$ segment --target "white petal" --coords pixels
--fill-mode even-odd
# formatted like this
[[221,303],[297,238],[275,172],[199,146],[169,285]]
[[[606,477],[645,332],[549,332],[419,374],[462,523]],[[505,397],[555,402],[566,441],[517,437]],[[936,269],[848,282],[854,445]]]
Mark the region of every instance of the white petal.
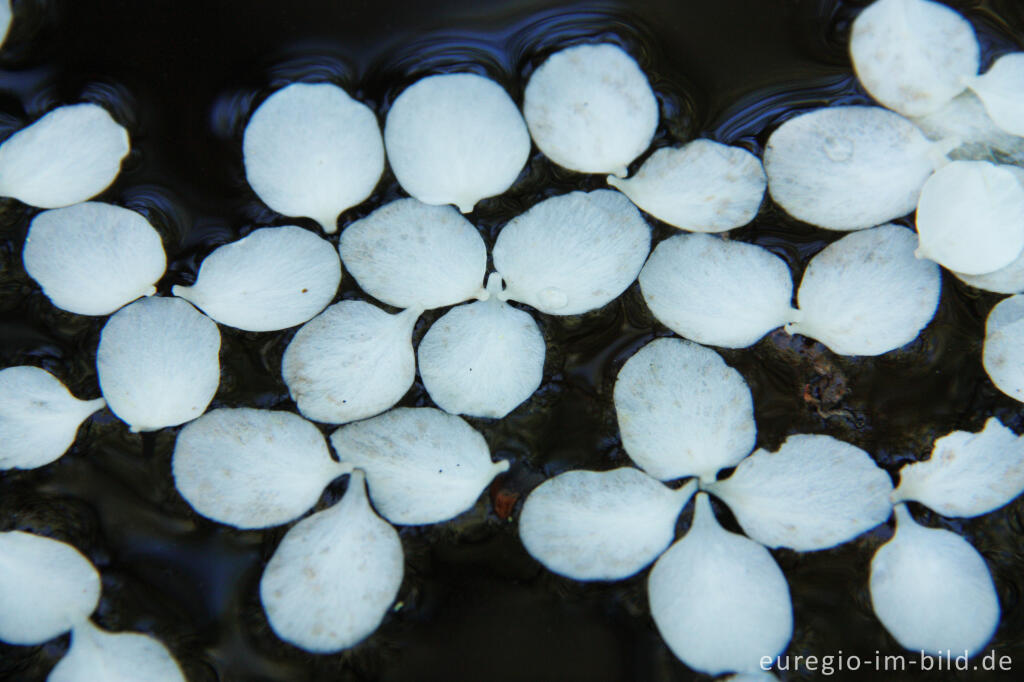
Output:
[[696,495],[693,523],[688,533],[671,547],[656,563],[649,576],[648,589],[652,617],[661,635],[675,655],[692,668],[711,675],[732,671],[743,672],[759,671],[762,657],[773,658],[785,648],[792,634],[792,608],[786,579],[769,552],[762,546],[742,536],[723,530],[715,519],[706,494]]
[[260,583],[260,597],[271,626],[278,636],[296,646],[315,653],[330,653],[353,646],[373,632],[379,625],[395,597],[402,582],[404,560],[401,542],[395,529],[376,515],[367,502],[362,472],[355,471],[341,502],[298,523],[288,532],[267,565]]
[[101,588],[99,575],[90,561],[71,545],[45,537],[19,531],[0,532],[0,640],[15,645],[38,645],[60,635],[86,619],[97,606]]
[[608,183],[623,192],[640,208],[662,221],[679,228],[699,232],[723,232],[749,223],[758,212],[765,191],[767,180],[760,160],[748,151],[699,138],[679,148],[662,148],[648,158],[633,177],[624,180],[609,176]]
[[991,311],[987,319],[982,358],[984,369],[995,386],[1005,394],[1024,403],[1024,295],[1015,295],[1000,301]]
[[106,682],[185,682],[185,678],[177,663],[162,643],[148,635],[127,632],[111,633],[105,632],[86,621],[72,631],[71,646],[67,654],[53,669],[46,682],[87,682],[92,680]]
[[937,308],[941,285],[940,269],[932,262],[914,257],[917,239],[913,232],[895,225],[884,226],[848,235],[830,245],[813,257],[806,268],[798,293],[799,320],[786,326],[787,331],[811,337],[823,343],[836,353],[846,355],[878,355],[898,348],[912,341],[931,320]]
[[1000,617],[1000,608],[990,573],[983,558],[965,539],[949,531],[922,527],[913,520],[903,504],[896,507],[897,529],[893,539],[876,552],[871,564],[870,589],[873,607],[880,621],[902,646],[913,651],[923,651],[938,655],[950,650],[956,655],[968,650],[972,656],[985,646],[994,632]]
[[23,249],[23,259],[26,272],[42,286],[44,292],[55,306],[81,315],[107,315],[139,297],[151,295],[156,291],[154,285],[165,272],[166,258],[160,236],[140,214],[120,207],[96,202],[89,202],[39,213],[33,220]]
[[[449,413],[481,417],[502,418],[530,397],[541,384],[546,348],[545,340],[532,316],[507,304],[493,292],[489,299],[454,308],[435,322],[420,343],[418,350],[419,371],[426,389],[435,403]],[[491,274],[491,289],[500,289],[499,276]]]
[[8,36],[11,22],[12,20],[12,10],[10,0],[0,0],[0,45],[4,42]]
[[345,266],[366,293],[383,302],[397,307],[425,310],[451,305],[476,297],[482,291],[487,262],[486,247],[477,229],[453,208],[427,205],[414,199],[401,199],[385,205],[364,218],[348,225],[340,237],[339,248]]
[[545,313],[556,315],[580,314],[606,305],[628,288],[636,278],[650,250],[650,228],[636,208],[620,193],[609,190],[597,190],[587,193],[577,191],[544,200],[508,223],[499,234],[493,249],[493,262],[508,287],[504,297],[525,303]]
[[37,468],[58,459],[74,442],[79,427],[83,421],[107,404],[102,398],[86,401],[76,399],[60,381],[44,370],[35,367],[19,366],[0,370],[0,441],[3,445],[0,451],[0,469],[17,468]]
[[111,410],[135,431],[147,431],[180,424],[194,419],[203,413],[217,390],[220,378],[220,334],[215,324],[182,299],[153,297],[139,300],[120,310],[111,317],[103,328],[97,353],[97,368],[101,390]]
[[1014,294],[1024,291],[1024,251],[1020,256],[1008,265],[994,272],[978,275],[967,275],[962,273],[952,272],[956,277],[967,284],[976,288],[997,293]]
[[122,159],[130,152],[127,131],[112,119],[105,109],[95,104],[79,104],[57,108],[26,128],[14,134],[0,146],[0,195],[13,197],[27,204],[44,208],[57,208],[85,201],[105,190],[119,174]]
[[729,478],[711,484],[706,488],[727,503],[748,536],[772,548],[786,547],[801,551],[825,549],[845,542],[885,521],[890,516],[892,484],[887,473],[878,467],[868,454],[859,448],[826,435],[792,435],[773,453],[760,449],[741,462]]
[[326,83],[312,84],[296,83],[275,92],[263,102],[250,119],[244,134],[243,151],[247,180],[255,192],[270,208],[284,215],[309,217],[320,223],[326,233],[337,231],[337,218],[342,211],[361,202],[370,195],[382,174],[384,165],[384,148],[376,116],[367,106],[353,99],[339,87]]
[[1018,52],[1001,56],[985,74],[975,79],[970,86],[983,102],[990,117],[1000,128],[1014,135],[1020,136],[1024,135],[1024,63],[1024,53]]
[[991,273],[1010,264],[1024,249],[1024,186],[1014,173],[1006,167],[983,161],[954,161],[937,171],[924,185],[917,208],[916,225],[920,240],[920,255],[935,261],[952,270],[969,275]]
[[529,133],[516,105],[502,87],[490,79],[467,73],[428,76],[418,81],[400,94],[388,113],[384,133],[388,160],[402,188],[413,197],[427,204],[454,204],[463,212],[470,212],[479,200],[501,194],[513,184],[528,159],[530,148]]
[[331,459],[324,436],[313,424],[292,413],[248,408],[220,408],[207,413],[184,427],[177,436],[172,463],[173,474],[178,491],[197,512],[216,521],[242,528],[262,528],[292,521],[314,506],[329,482],[352,469]]
[[172,293],[191,302],[219,323],[249,331],[274,331],[302,324],[321,312],[334,297],[341,279],[341,264],[332,244],[309,231],[295,226],[259,228],[241,240],[216,248],[202,263],[196,283],[192,286],[175,286]]
[[572,46],[553,54],[532,74],[525,90],[524,115],[534,141],[542,152],[554,162],[571,170],[590,173],[611,173],[624,178],[627,165],[649,147],[658,123],[658,105],[646,77],[632,57],[618,47],[610,44]]
[[789,269],[785,262],[759,246],[700,234],[681,234],[663,241],[654,250],[638,277],[645,301],[657,319],[678,334],[703,344],[734,348],[749,347],[771,330],[792,320],[794,311],[791,306],[793,285]]
[[907,214],[914,210],[922,186],[933,171],[938,155],[932,145],[914,125],[898,115],[878,107],[856,106],[839,106],[816,110],[790,119],[771,134],[765,151],[764,162],[771,196],[786,212],[800,220],[828,229],[849,230],[868,228]]
[[606,472],[570,471],[547,480],[531,492],[524,503],[519,520],[519,533],[525,549],[548,569],[576,580],[619,580],[637,573],[656,559],[674,540],[677,517],[697,487],[693,480],[679,490],[672,490],[637,469],[625,467]]
[[331,306],[300,329],[289,344],[283,356],[282,372],[284,380],[301,413],[311,420],[330,423],[343,423],[376,415],[394,405],[409,389],[415,377],[415,360],[411,340],[412,329],[420,312],[407,310],[393,315],[362,301],[343,301]]
[[900,483],[893,496],[894,501],[912,500],[924,504],[942,515],[952,517],[973,517],[990,512],[1013,500],[1024,490],[1024,440],[1002,425],[996,417],[990,417],[980,433],[955,431],[936,440],[930,459],[905,465],[900,471]]
[[718,354],[707,348],[679,339],[662,338],[652,341],[630,358],[619,372],[614,389],[614,401],[623,444],[630,457],[647,472],[663,481],[692,475],[711,480],[719,469],[734,465],[749,453],[754,444],[756,434],[750,390],[740,373],[726,365]]
[[971,90],[966,90],[937,111],[922,117],[911,119],[930,140],[956,139],[962,143],[949,153],[949,158],[957,160],[982,160],[997,161],[1001,156],[1014,163],[1024,163],[1024,137],[1009,134],[1000,128],[992,121],[980,99]]
[[508,461],[492,462],[487,444],[483,437],[462,419],[433,408],[396,408],[375,418],[343,426],[331,435],[331,442],[341,461],[364,471],[373,504],[382,516],[393,523],[405,525],[438,523],[454,517],[472,507],[483,490],[496,475],[508,469]]
[[966,79],[976,74],[979,66],[979,46],[970,23],[949,7],[927,0],[878,0],[860,13],[853,23],[850,40],[850,50],[857,76],[867,91],[882,104],[905,115],[919,116],[936,110],[961,92],[966,86]]

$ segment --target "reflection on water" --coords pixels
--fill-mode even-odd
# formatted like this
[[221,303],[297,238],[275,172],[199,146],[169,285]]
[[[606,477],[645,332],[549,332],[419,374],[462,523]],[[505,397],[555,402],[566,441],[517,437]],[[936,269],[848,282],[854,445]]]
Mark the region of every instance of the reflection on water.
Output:
[[[704,135],[760,153],[770,131],[789,116],[820,105],[869,101],[852,76],[845,49],[849,22],[864,3],[833,0],[657,0],[577,6],[546,2],[405,1],[288,3],[242,1],[20,0],[13,35],[0,57],[0,137],[59,104],[81,100],[100,102],[130,131],[134,149],[116,183],[102,198],[141,212],[163,236],[170,264],[159,291],[191,281],[205,254],[259,226],[286,222],[260,203],[245,183],[240,143],[247,117],[271,91],[293,80],[331,81],[345,87],[383,116],[402,89],[424,74],[467,70],[495,78],[520,102],[527,77],[547,54],[566,45],[597,40],[615,42],[635,54],[658,93],[662,118],[653,149]],[[514,462],[472,511],[445,525],[402,529],[407,569],[398,607],[367,642],[338,656],[313,656],[280,642],[270,631],[256,595],[259,573],[286,529],[238,532],[198,518],[173,489],[169,465],[175,430],[136,436],[106,411],[90,421],[67,456],[42,470],[0,473],[0,526],[37,531],[76,544],[101,569],[105,587],[96,619],[107,628],[151,631],[171,648],[191,680],[688,680],[696,677],[669,653],[649,621],[643,576],[610,585],[577,583],[549,574],[523,552],[513,523],[492,511],[509,509],[544,478],[572,468],[610,468],[628,463],[617,434],[610,393],[618,367],[645,342],[668,332],[653,320],[635,286],[608,307],[580,317],[539,319],[549,345],[544,384],[531,400],[503,421],[473,420],[496,455]],[[910,346],[874,359],[838,358],[817,344],[776,332],[749,350],[722,352],[752,385],[761,446],[773,448],[793,432],[828,433],[867,449],[889,472],[929,450],[931,439],[954,428],[977,429],[991,413],[1019,432],[1024,429],[1024,410],[985,381],[979,360],[984,318],[998,296],[977,293],[946,276],[941,307],[934,323]],[[56,311],[21,269],[20,248],[34,209],[0,201],[0,362],[46,367],[83,398],[99,395],[92,361],[103,321]],[[797,627],[791,653],[897,653],[896,646],[873,617],[866,591],[869,556],[892,532],[884,526],[845,547],[808,555],[776,551],[793,593]],[[979,519],[952,522],[917,508],[918,519],[958,529],[987,557],[1000,590],[1005,617],[992,646],[1024,663],[1024,611],[1019,604],[1024,502]],[[294,409],[280,376],[281,354],[294,332],[255,334],[223,328],[223,380],[214,405]],[[471,217],[489,243],[506,221],[548,195],[603,186],[603,179],[558,170],[537,152],[507,194],[483,201]],[[730,236],[764,246],[788,261],[797,282],[807,259],[839,235],[797,224],[767,202],[755,222]],[[986,64],[1024,36],[1024,6],[1014,0],[951,3],[967,12],[981,34]],[[38,648],[0,646],[0,679],[41,680],[67,647],[67,637]],[[342,226],[402,194],[388,171],[373,197],[342,216]],[[419,381],[401,404],[429,404]],[[432,311],[417,325],[416,339],[445,311]],[[339,298],[362,296],[347,275]],[[345,490],[343,480],[327,490],[321,508]],[[655,225],[656,241],[673,234],[673,228]]]

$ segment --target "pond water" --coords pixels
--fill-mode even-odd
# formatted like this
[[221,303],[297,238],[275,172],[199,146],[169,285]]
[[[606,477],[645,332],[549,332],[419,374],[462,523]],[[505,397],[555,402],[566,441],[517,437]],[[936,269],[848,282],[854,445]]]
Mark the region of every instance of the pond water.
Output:
[[[293,80],[333,80],[383,116],[400,90],[427,73],[469,70],[496,78],[520,104],[527,77],[548,53],[570,44],[599,40],[620,43],[636,56],[660,98],[661,122],[653,149],[703,136],[761,153],[770,130],[799,111],[828,104],[871,102],[853,76],[846,49],[850,21],[865,3],[834,0],[658,0],[578,5],[539,0],[348,1],[286,3],[257,0],[16,0],[14,30],[0,56],[0,137],[62,103],[100,101],[130,130],[133,150],[115,184],[99,198],[142,212],[162,234],[170,263],[159,292],[192,280],[204,255],[260,226],[289,223],[260,204],[244,180],[240,140],[247,117],[269,92]],[[549,344],[543,385],[536,395],[504,420],[469,420],[486,436],[495,457],[513,462],[473,509],[447,524],[401,529],[407,572],[395,609],[368,641],[336,656],[314,656],[283,643],[271,633],[257,596],[260,572],[287,528],[239,532],[198,517],[175,491],[169,470],[176,429],[134,435],[106,410],[91,419],[66,457],[40,470],[0,472],[0,529],[28,529],[74,543],[97,565],[103,577],[103,595],[95,620],[106,628],[148,631],[167,644],[193,682],[341,680],[704,680],[673,657],[655,630],[646,603],[645,573],[621,583],[584,584],[555,576],[527,555],[518,540],[515,521],[523,496],[548,476],[575,468],[606,469],[629,464],[617,433],[610,392],[619,366],[644,343],[670,333],[652,318],[635,285],[618,300],[593,313],[569,318],[537,317]],[[752,386],[761,447],[773,449],[790,433],[827,433],[862,447],[893,475],[904,462],[927,455],[932,439],[954,429],[978,430],[991,414],[1019,433],[1024,429],[1024,408],[992,387],[980,365],[984,318],[1000,296],[979,293],[944,273],[942,302],[935,320],[913,344],[877,358],[841,358],[812,342],[777,331],[750,349],[721,352]],[[0,202],[0,366],[31,364],[53,371],[80,398],[100,395],[93,362],[103,320],[57,311],[24,272],[19,253],[35,210],[8,200]],[[902,654],[872,613],[867,585],[870,556],[893,532],[885,525],[840,548],[809,554],[773,551],[790,584],[796,620],[789,654]],[[962,532],[987,559],[998,589],[1004,617],[990,646],[1024,669],[1024,500],[978,519],[952,522],[914,505],[916,519]],[[281,355],[295,330],[260,335],[222,328],[222,382],[213,405],[295,409],[280,376]],[[535,151],[517,183],[503,196],[483,201],[470,217],[490,244],[505,222],[546,196],[604,186],[603,178],[561,171]],[[840,236],[797,223],[767,201],[753,223],[730,236],[765,246],[790,263],[796,282],[809,256]],[[983,65],[1024,43],[1024,2],[995,0],[950,2],[973,22],[983,44]],[[0,646],[0,680],[41,681],[67,648],[66,636],[40,647]],[[402,194],[388,170],[372,198],[341,216],[341,227]],[[431,404],[418,379],[401,405]],[[949,679],[948,673],[907,673],[886,679]],[[318,508],[332,504],[344,490],[344,480],[329,488]],[[338,298],[363,297],[347,274]],[[444,310],[426,314],[415,330],[419,338]],[[657,242],[675,231],[652,220]],[[723,524],[737,528],[727,509],[717,508]],[[835,679],[875,679],[867,670]],[[789,672],[782,679],[814,679],[814,674]],[[962,679],[995,679],[978,672]]]

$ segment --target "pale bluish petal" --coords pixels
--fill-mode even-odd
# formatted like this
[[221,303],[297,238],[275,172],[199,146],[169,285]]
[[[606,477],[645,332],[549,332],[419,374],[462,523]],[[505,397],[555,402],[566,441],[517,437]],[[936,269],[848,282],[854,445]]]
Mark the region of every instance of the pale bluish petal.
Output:
[[966,540],[950,531],[923,527],[917,524],[903,505],[896,505],[897,529],[893,539],[876,552],[871,564],[870,589],[874,610],[880,621],[902,646],[909,650],[944,655],[947,650],[962,655],[966,649],[972,655],[979,653],[992,637],[1000,618],[1000,609],[992,578],[984,559]]
[[975,75],[979,67],[979,46],[971,24],[952,9],[942,4],[928,0],[878,0],[863,11],[854,21],[850,37],[850,50],[857,76],[864,87],[880,103],[905,115],[919,116],[936,110],[965,89],[967,79]]
[[724,530],[717,524],[706,493],[696,495],[693,524],[685,536],[669,548],[655,564],[649,576],[648,589],[651,613],[659,632],[674,654],[691,668],[712,675],[728,672],[758,672],[762,657],[773,658],[784,650],[792,636],[793,618],[789,590],[784,576],[769,552],[762,546],[744,537]]
[[203,260],[194,286],[174,286],[173,293],[191,302],[219,323],[249,331],[276,331],[304,323],[323,310],[334,297],[341,279],[341,265],[333,245],[310,231],[294,226],[260,228],[240,240],[217,248]]
[[556,315],[580,314],[606,305],[628,288],[636,278],[649,252],[651,230],[635,206],[621,193],[609,190],[597,190],[587,193],[578,191],[546,199],[511,221],[500,232],[493,249],[494,266],[506,284],[505,298],[525,303],[545,313]]
[[241,528],[262,528],[292,521],[314,506],[329,482],[352,469],[331,459],[324,436],[313,424],[292,413],[249,408],[219,408],[209,412],[184,427],[177,438],[171,464],[177,490],[197,512],[213,520]]
[[25,366],[0,369],[0,441],[3,445],[0,451],[0,469],[40,467],[61,457],[74,442],[78,429],[83,421],[107,404],[102,398],[86,401],[76,399],[59,380],[40,368]]
[[135,431],[147,431],[180,424],[194,419],[203,413],[216,392],[220,381],[220,335],[215,323],[182,299],[153,297],[139,300],[120,310],[108,320],[102,331],[97,352],[97,368],[101,390],[111,410]]
[[392,315],[370,304],[359,301],[343,301],[331,306],[300,329],[289,344],[283,356],[282,375],[293,399],[304,416],[315,421],[339,424],[376,415],[393,406],[410,388],[415,377],[415,358],[411,341],[412,329],[420,313],[413,309]]
[[913,212],[922,186],[940,161],[937,149],[913,124],[896,114],[879,107],[859,106],[836,106],[812,111],[788,120],[771,134],[765,151],[764,162],[771,196],[785,211],[794,217],[817,226],[837,230],[854,230],[872,227]]
[[662,148],[648,158],[632,178],[624,179],[609,176],[608,183],[623,192],[640,208],[662,221],[681,229],[698,232],[722,232],[748,224],[757,213],[764,195],[767,180],[760,160],[748,151],[699,138],[678,148]]
[[9,644],[24,645],[39,645],[60,635],[87,619],[97,605],[101,591],[100,576],[90,561],[71,545],[45,537],[19,531],[0,532],[0,640]]
[[999,390],[1016,400],[1024,402],[1024,295],[1016,295],[1005,299],[994,306],[987,319],[982,358],[983,366],[990,379]]
[[1024,53],[1017,52],[1001,56],[985,74],[975,79],[969,86],[979,96],[992,120],[1003,130],[1017,136],[1024,135]]
[[894,501],[916,500],[946,517],[970,517],[988,513],[1015,499],[1024,489],[1024,440],[1002,425],[996,417],[990,417],[981,432],[954,431],[936,440],[929,460],[906,464],[900,471],[900,483],[893,496]]
[[939,269],[934,263],[914,256],[917,240],[913,231],[890,224],[848,235],[830,245],[814,256],[808,264],[798,291],[799,319],[786,327],[787,331],[811,337],[823,343],[836,353],[846,355],[880,355],[913,341],[934,316],[940,296],[941,280]]
[[26,128],[9,137],[0,147],[0,195],[13,197],[27,204],[44,208],[57,208],[85,201],[105,190],[119,174],[122,160],[130,152],[127,131],[112,119],[106,110],[96,104],[76,104],[57,108]]
[[402,581],[404,560],[400,538],[394,528],[374,513],[367,500],[362,472],[357,470],[350,478],[348,489],[340,502],[299,522],[287,533],[267,565],[260,583],[260,598],[272,628],[279,638],[313,653],[330,653],[354,646],[377,628],[394,600]]
[[718,470],[735,465],[752,450],[756,434],[750,390],[740,373],[726,365],[718,354],[707,348],[679,339],[662,338],[652,341],[630,358],[619,372],[614,389],[614,399],[623,445],[631,458],[651,475],[663,481],[693,475],[712,481]]
[[696,489],[694,481],[675,491],[636,469],[625,467],[606,472],[570,471],[547,480],[531,492],[524,503],[519,520],[519,533],[525,549],[548,569],[576,580],[619,580],[637,573],[656,559],[671,543],[674,537],[677,517]]
[[54,305],[67,311],[83,315],[107,315],[139,297],[151,295],[156,291],[154,284],[165,274],[166,258],[160,236],[142,215],[117,206],[95,202],[88,202],[40,213],[33,219],[24,245],[23,259],[26,272],[37,282]]
[[50,672],[47,682],[185,682],[185,678],[177,663],[164,645],[153,637],[139,633],[122,632],[114,633],[105,632],[87,621],[72,630],[71,646],[67,653]]
[[275,92],[263,102],[250,119],[243,140],[243,154],[247,180],[257,195],[272,209],[284,215],[308,217],[318,221],[326,233],[337,231],[337,218],[342,211],[361,202],[371,194],[383,171],[385,154],[379,127],[374,113],[365,105],[353,99],[339,87],[328,83],[311,84],[295,83]]
[[727,503],[748,536],[772,548],[784,547],[802,551],[820,550],[846,542],[885,521],[890,517],[892,484],[888,474],[877,466],[868,454],[859,448],[826,435],[792,435],[773,453],[760,449],[741,462],[729,478],[713,483],[705,488]]
[[530,137],[525,123],[516,105],[502,87],[490,79],[472,73],[434,75],[421,79],[401,93],[388,112],[384,134],[388,160],[401,187],[413,197],[427,204],[455,204],[463,213],[470,212],[479,200],[501,194],[512,185],[527,161],[530,150]]
[[339,248],[345,267],[366,293],[383,302],[398,307],[425,310],[456,304],[482,294],[487,261],[486,247],[476,228],[453,208],[446,206],[431,206],[412,199],[401,199],[386,204],[366,217],[347,226],[340,237]]
[[1001,155],[1008,160],[1018,164],[1024,163],[1024,138],[1005,132],[992,121],[980,99],[971,90],[966,90],[937,111],[922,117],[912,118],[913,123],[931,140],[956,139],[961,144],[949,153],[949,158],[956,160],[980,160],[997,161]]
[[12,10],[10,0],[0,0],[0,46],[5,41],[9,33],[11,21],[12,21]]
[[791,304],[793,286],[789,269],[784,261],[759,246],[706,235],[690,234],[674,236],[658,244],[638,277],[645,301],[657,319],[679,335],[703,344],[742,349],[755,343],[768,332],[794,319]]
[[971,275],[990,273],[1009,265],[1024,251],[1024,186],[1010,167],[983,161],[954,161],[936,172],[924,185],[917,208],[916,225],[920,240],[919,256],[931,259],[956,272]]
[[393,523],[407,525],[440,523],[454,517],[470,508],[495,476],[508,469],[508,461],[492,462],[489,449],[482,435],[460,418],[433,408],[396,408],[377,417],[344,426],[332,434],[331,443],[342,462],[364,471],[373,504],[381,515]]
[[435,403],[448,412],[472,416],[502,418],[532,395],[541,384],[546,348],[545,340],[532,316],[507,304],[498,297],[500,278],[492,273],[490,280],[491,295],[488,299],[454,308],[435,322],[421,341],[418,350],[419,371],[426,389]]
[[524,113],[531,135],[540,150],[554,162],[568,169],[588,173],[610,173],[622,177],[626,176],[626,167],[649,146],[658,125],[658,105],[646,77],[632,57],[618,47],[609,44],[571,46],[552,55],[532,74],[525,90]]

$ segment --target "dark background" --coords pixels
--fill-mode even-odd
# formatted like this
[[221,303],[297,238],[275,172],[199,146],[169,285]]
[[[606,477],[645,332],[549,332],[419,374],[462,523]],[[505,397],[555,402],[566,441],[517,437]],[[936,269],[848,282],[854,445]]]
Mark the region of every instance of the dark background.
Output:
[[[130,130],[133,150],[117,182],[99,198],[141,211],[162,234],[170,265],[159,291],[193,279],[200,260],[214,248],[263,225],[291,223],[263,207],[245,183],[239,144],[247,117],[268,93],[292,80],[333,80],[384,116],[393,97],[422,74],[470,69],[498,79],[518,102],[531,70],[551,51],[579,41],[616,41],[637,57],[659,95],[662,117],[655,148],[705,136],[760,152],[769,132],[788,116],[824,104],[870,102],[854,80],[846,51],[849,22],[864,4],[834,0],[664,0],[630,3],[340,1],[286,3],[248,0],[15,0],[15,22],[0,56],[0,135],[5,137],[57,105],[84,100],[102,102]],[[40,470],[0,472],[0,529],[24,528],[70,542],[83,551],[103,573],[103,595],[94,619],[106,628],[148,631],[169,646],[191,681],[420,680],[703,680],[674,658],[655,631],[646,605],[645,574],[613,584],[582,584],[548,573],[522,550],[514,524],[523,495],[547,477],[574,468],[608,469],[628,463],[616,430],[610,391],[620,364],[651,338],[670,333],[652,319],[635,287],[600,311],[572,318],[537,317],[549,343],[544,384],[535,396],[504,420],[470,420],[486,436],[495,457],[512,459],[512,471],[498,479],[473,510],[444,525],[401,528],[407,568],[397,608],[370,639],[342,654],[316,657],[281,642],[270,631],[256,595],[260,572],[287,528],[239,532],[199,518],[174,490],[169,464],[176,428],[136,436],[106,410],[90,420],[64,458]],[[801,338],[775,332],[751,349],[721,353],[747,378],[754,395],[760,446],[774,449],[790,433],[828,433],[865,448],[890,472],[929,453],[932,439],[958,428],[976,431],[994,413],[1018,433],[1024,430],[1024,408],[992,387],[980,365],[984,318],[1000,296],[976,292],[944,274],[942,303],[935,320],[913,344],[878,358],[842,358]],[[873,617],[867,587],[870,557],[893,532],[885,525],[842,547],[813,554],[773,551],[789,581],[796,617],[789,655],[905,654]],[[0,365],[44,366],[84,399],[100,395],[93,364],[102,318],[83,318],[54,309],[22,269],[19,252],[35,209],[5,199],[0,202]],[[1024,562],[1024,501],[975,520],[948,520],[912,504],[917,520],[963,533],[985,556],[996,582],[1004,616],[990,647],[1014,659],[1013,680],[1024,676],[1024,611],[1020,602]],[[223,378],[214,405],[295,409],[280,378],[280,355],[295,331],[255,335],[221,327]],[[558,170],[536,152],[514,187],[503,196],[482,202],[471,217],[489,243],[506,221],[548,195],[603,186],[602,179]],[[767,201],[755,222],[730,236],[763,245],[787,260],[797,282],[808,257],[839,236],[797,223]],[[972,20],[983,44],[984,65],[1024,40],[1024,4],[1015,0],[952,3]],[[67,648],[66,635],[39,648],[0,646],[0,680],[41,681]],[[373,198],[342,215],[342,226],[402,194],[388,171]],[[431,404],[418,381],[401,404]],[[344,490],[344,479],[329,487],[319,507],[333,503]],[[885,679],[953,679],[950,673],[908,674]],[[364,297],[347,274],[339,298]],[[417,325],[417,340],[443,311],[433,311]],[[865,672],[835,674],[837,680],[879,677]],[[720,521],[737,528],[726,507],[718,506]],[[656,240],[674,232],[653,220]],[[783,679],[818,679],[812,672],[789,673]],[[972,672],[961,679],[997,679]]]

